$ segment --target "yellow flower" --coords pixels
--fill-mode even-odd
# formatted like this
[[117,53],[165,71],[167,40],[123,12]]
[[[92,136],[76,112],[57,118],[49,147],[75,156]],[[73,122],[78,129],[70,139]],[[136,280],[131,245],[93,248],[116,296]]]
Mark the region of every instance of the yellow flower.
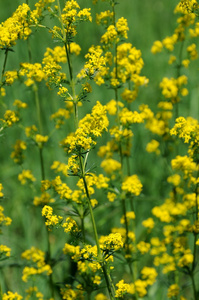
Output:
[[153,229],[155,224],[153,219],[151,218],[147,218],[149,219],[144,220],[142,223],[143,226],[149,229]]
[[39,147],[42,147],[44,143],[46,143],[48,140],[48,136],[44,136],[40,134],[36,134],[35,136],[35,140]]
[[2,191],[3,190],[3,186],[1,182],[0,184],[0,197],[3,197],[4,195]]
[[176,284],[172,284],[168,289],[167,295],[169,299],[170,298],[171,298],[178,295],[180,290],[179,286]]
[[14,293],[10,291],[8,291],[8,292],[3,294],[2,300],[21,300],[24,298],[22,296],[15,292],[16,293]]
[[160,149],[158,149],[158,148],[160,144],[157,140],[152,140],[147,144],[146,149],[146,151],[150,153],[153,152],[157,153],[155,154],[158,155],[160,154]]
[[152,49],[151,47],[151,51],[154,55],[155,54],[162,51],[163,45],[161,41],[155,41],[153,44]]
[[142,185],[137,175],[131,175],[133,176],[125,177],[127,178],[123,181],[122,186],[122,190],[133,194],[136,196],[139,196],[142,190]]
[[14,146],[14,150],[11,154],[11,158],[13,159],[15,163],[22,164],[24,159],[23,151],[27,149],[26,143],[25,142],[21,140],[17,140]]
[[22,173],[21,172],[18,176],[18,179],[21,183],[23,185],[27,183],[27,181],[31,183],[32,182],[36,181],[36,178],[35,178],[30,170],[23,170]]
[[12,126],[13,124],[19,121],[19,117],[17,116],[16,112],[15,112],[11,110],[6,110],[5,115],[4,113],[5,122],[8,127]]
[[100,246],[101,249],[105,251],[106,250],[112,250],[116,251],[123,247],[123,243],[121,234],[119,233],[112,233],[107,236],[101,236],[99,240]]
[[154,268],[149,267],[145,267],[141,270],[142,278],[146,280],[147,285],[152,285],[156,280],[156,276],[157,278],[158,274]]
[[122,170],[121,169],[121,163],[111,158],[103,160],[100,166],[102,167],[107,174],[110,174],[116,171]]
[[137,244],[137,248],[141,253],[142,254],[148,253],[150,249],[150,244],[143,241],[142,241]]
[[11,248],[8,247],[4,245],[0,245],[0,260],[1,258],[1,257],[5,256],[8,257],[10,256]]

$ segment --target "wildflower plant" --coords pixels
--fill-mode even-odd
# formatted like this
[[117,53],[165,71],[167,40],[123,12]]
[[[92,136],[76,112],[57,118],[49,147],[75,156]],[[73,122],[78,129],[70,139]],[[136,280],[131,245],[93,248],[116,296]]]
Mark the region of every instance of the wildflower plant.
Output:
[[[147,92],[153,74],[144,75],[144,54],[128,37],[131,28],[126,18],[120,15],[121,1],[109,0],[96,0],[88,7],[79,0],[40,0],[20,4],[13,14],[0,24],[0,52],[1,57],[0,100],[1,109],[0,128],[2,142],[6,140],[6,150],[1,156],[10,164],[1,175],[0,194],[0,231],[2,239],[0,246],[0,266],[3,276],[0,280],[0,296],[3,300],[16,299],[93,299],[97,300],[118,299],[173,299],[177,300],[198,299],[199,295],[197,284],[199,233],[198,177],[199,169],[199,126],[197,118],[186,113],[185,104],[189,99],[192,76],[188,70],[198,58],[197,46],[198,28],[198,4],[196,0],[180,1],[173,11],[177,17],[177,26],[172,34],[154,42],[151,48],[151,54],[168,56],[168,71],[162,74],[153,104],[148,101]],[[81,29],[95,27],[95,31],[100,33],[95,40],[82,38]],[[45,39],[39,55],[35,55],[37,50],[34,44],[38,36]],[[17,62],[17,52],[23,48],[28,52]],[[11,55],[16,57],[15,68],[10,63]],[[155,185],[156,189],[150,195],[150,185]],[[150,177],[143,169],[149,165]],[[157,163],[161,165],[156,175],[155,171]],[[138,168],[141,159],[142,168]],[[8,239],[10,235],[18,237]]]

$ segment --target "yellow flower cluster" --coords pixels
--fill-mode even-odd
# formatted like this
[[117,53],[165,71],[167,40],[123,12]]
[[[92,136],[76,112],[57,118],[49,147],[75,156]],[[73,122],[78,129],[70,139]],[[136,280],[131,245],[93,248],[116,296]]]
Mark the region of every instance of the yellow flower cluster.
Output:
[[12,220],[10,217],[6,217],[3,212],[4,210],[4,209],[1,205],[0,208],[0,226],[9,226],[11,224]]
[[88,150],[92,148],[96,143],[95,139],[100,136],[101,136],[102,132],[107,129],[109,123],[108,119],[106,115],[106,106],[102,106],[102,105],[98,100],[96,104],[93,108],[91,114],[87,114],[84,118],[79,121],[78,127],[75,133],[72,135],[67,136],[62,142],[62,146],[63,145],[65,150],[69,153],[74,152],[78,154],[83,150]]
[[64,227],[64,232],[68,233],[67,232],[75,233],[79,231],[78,226],[75,220],[73,219],[71,218],[73,217],[68,217],[62,225],[63,229]]
[[[123,38],[128,39],[127,32],[129,30],[127,22],[127,20],[123,17],[117,20],[119,21],[116,22],[116,26],[112,25],[109,25],[106,32],[105,33],[101,38],[101,43],[105,45],[103,46],[106,48],[108,44],[108,46],[112,45],[114,42],[117,43]],[[100,15],[100,17],[98,17],[98,21],[100,18],[100,22],[102,18],[107,18],[107,13],[104,14],[106,15]],[[111,15],[112,14],[108,13],[108,17],[111,17]],[[106,19],[105,20],[106,23]]]
[[186,156],[188,155],[183,156],[177,155],[176,158],[171,161],[171,165],[173,170],[179,170],[183,171],[185,177],[190,176],[194,173],[193,172],[197,171],[197,166],[196,164],[191,157]]
[[116,172],[120,170],[121,170],[121,163],[117,161],[116,160],[111,158],[106,158],[108,159],[104,159],[101,164],[100,166],[102,167],[107,174],[113,174],[111,173]]
[[107,26],[109,22],[111,22],[113,19],[114,13],[109,10],[105,10],[107,11],[100,12],[99,15],[97,12],[96,17],[96,22],[98,25],[103,24]]
[[124,214],[120,220],[120,223],[123,224],[125,224],[125,218],[127,222],[129,225],[130,220],[131,220],[135,219],[135,215],[134,211],[128,211],[130,212],[126,212],[125,217]]
[[160,150],[159,147],[160,143],[156,140],[152,139],[154,140],[152,140],[148,143],[146,147],[146,151],[150,153],[153,152],[154,152],[158,155],[160,154]]
[[52,227],[58,225],[62,222],[63,218],[64,217],[58,216],[53,214],[53,208],[47,205],[45,205],[42,210],[42,216],[45,216],[46,222],[45,220],[45,225],[46,225],[49,231],[50,231]]
[[71,199],[72,190],[70,189],[66,183],[63,183],[60,177],[61,176],[57,176],[54,180],[51,181],[51,184],[55,191],[60,197],[62,199]]
[[54,161],[51,167],[51,169],[55,170],[55,172],[61,172],[64,176],[68,176],[68,170],[69,168],[67,164],[59,162],[60,161]]
[[3,190],[3,186],[1,182],[0,184],[0,197],[3,197],[4,195],[2,191]]
[[44,136],[40,134],[36,134],[35,137],[35,141],[39,147],[40,148],[42,148],[44,143],[46,143],[48,140],[48,136]]
[[40,197],[35,196],[33,202],[33,203],[35,206],[44,205],[51,203],[54,203],[55,201],[51,196],[49,193],[45,192],[43,192]]
[[24,76],[27,78],[24,82],[24,83],[26,86],[30,86],[34,84],[36,82],[40,82],[45,78],[45,74],[40,63],[30,64],[32,63],[21,63],[20,69],[19,72],[19,76]]
[[142,190],[142,185],[137,175],[133,175],[131,176],[125,177],[127,178],[123,181],[122,186],[122,190],[128,193],[130,193],[136,196],[139,196]]
[[15,292],[16,293],[14,293],[10,291],[8,291],[8,292],[3,294],[2,299],[3,300],[21,300],[24,298],[22,296]]
[[30,170],[23,170],[18,176],[18,180],[20,181],[22,185],[26,184],[28,181],[28,183],[32,183],[32,182],[36,181],[36,178],[35,178]]
[[82,300],[84,299],[83,292],[81,289],[81,285],[77,286],[77,289],[73,289],[75,288],[68,284],[66,284],[63,289],[62,287],[61,290],[62,299],[68,299],[73,300],[77,299]]
[[142,113],[138,113],[137,111],[131,111],[127,108],[126,107],[122,109],[119,114],[120,121],[122,125],[126,126],[130,125],[134,123],[140,123],[144,122],[143,115]]
[[66,118],[67,120],[70,116],[70,114],[69,110],[68,110],[64,108],[59,108],[58,111],[51,115],[50,119],[53,120],[54,120],[56,129],[58,129],[63,125],[64,125]]
[[81,10],[79,4],[74,0],[69,0],[71,1],[66,1],[65,7],[64,7],[61,15],[64,28],[66,34],[68,38],[74,37],[77,34],[76,27],[77,22],[84,21],[88,21],[92,22],[92,19],[90,11],[92,9],[88,8],[85,8]]
[[33,267],[28,267],[26,266],[23,270],[22,280],[25,282],[29,281],[28,280],[28,277],[31,276],[45,273],[49,276],[52,272],[50,265],[45,263],[45,253],[39,249],[34,247],[31,248],[31,249],[24,251],[21,255],[22,258],[32,262],[32,263],[37,266]]
[[21,140],[17,140],[14,146],[14,150],[11,154],[11,158],[13,159],[15,163],[20,164],[22,164],[24,159],[23,151],[27,149],[27,146],[25,142]]
[[103,53],[103,51],[101,47],[99,46],[91,46],[88,51],[88,52],[85,56],[86,60],[87,60],[84,66],[84,67],[77,76],[77,78],[86,78],[84,77],[94,78],[94,79],[98,85],[100,85],[105,82],[104,81],[103,76],[104,76],[108,73],[106,65],[107,59],[102,55]]
[[124,107],[124,104],[123,103],[119,101],[117,102],[113,99],[106,104],[107,110],[107,112],[111,115],[116,115],[118,110],[118,106],[120,109],[120,107]]
[[124,280],[119,281],[116,285],[117,288],[115,296],[117,298],[123,298],[125,294],[127,294],[134,295],[135,293],[139,294],[137,295],[142,298],[143,297],[147,294],[147,286],[154,284],[155,281],[158,274],[154,268],[144,267],[141,271],[142,279],[138,279],[134,281],[136,282],[130,284],[124,283]]
[[2,120],[5,125],[6,126],[11,127],[13,124],[18,122],[19,120],[19,118],[16,112],[11,110],[6,110],[5,114],[4,115],[4,119]]
[[162,89],[162,93],[165,98],[170,99],[171,99],[172,103],[180,102],[179,101],[179,94],[183,95],[181,96],[185,96],[188,94],[188,90],[186,88],[182,88],[182,84],[183,85],[187,84],[187,77],[184,75],[181,76],[177,78],[178,79],[164,77],[160,84],[160,86]]
[[42,62],[43,66],[43,71],[45,75],[45,80],[47,80],[47,85],[52,86],[50,85],[56,84],[54,85],[59,86],[62,82],[62,81],[66,79],[66,74],[62,72],[61,73],[62,68],[60,64],[61,63],[66,63],[67,60],[66,55],[65,47],[57,46],[53,49],[49,48],[50,47],[47,48],[45,54],[44,52],[44,57]]
[[9,257],[11,252],[11,248],[10,248],[5,245],[0,245],[0,261],[1,259],[1,258],[8,257]]
[[5,83],[9,85],[13,84],[16,79],[18,79],[18,72],[14,70],[12,71],[6,71],[4,75],[5,77]]
[[[129,80],[133,82],[135,86],[133,91],[133,95],[136,95],[138,87],[142,85],[146,85],[148,83],[148,79],[144,76],[140,76],[141,71],[144,65],[144,63],[142,57],[141,51],[134,47],[133,48],[131,43],[123,43],[117,47],[117,62],[118,60],[117,73],[115,67],[111,73],[111,78],[114,79],[118,79],[123,83],[127,82]],[[128,98],[126,94],[127,100]],[[133,97],[135,96],[130,96]]]
[[30,16],[29,18],[30,9],[28,5],[24,3],[20,5],[10,18],[0,24],[0,48],[8,48],[14,45],[18,39],[27,39],[31,33],[30,24],[33,20],[32,21]]
[[23,108],[27,108],[28,107],[27,103],[20,101],[22,100],[16,99],[13,104],[15,106],[19,109]]
[[99,240],[101,250],[106,251],[107,254],[107,251],[116,251],[123,247],[123,243],[121,234],[119,233],[112,233],[107,236],[101,236]]
[[198,143],[199,139],[199,133],[198,135],[199,129],[199,125],[197,120],[190,117],[189,116],[186,120],[184,117],[180,117],[176,119],[176,122],[174,126],[170,131],[170,134],[173,135],[177,135],[184,140],[185,143],[189,143],[191,139],[192,140],[196,143]]
[[44,296],[38,289],[36,286],[35,286],[28,288],[26,291],[27,297],[26,295],[26,300],[32,299],[30,298],[33,296],[34,296],[40,300],[43,300]]

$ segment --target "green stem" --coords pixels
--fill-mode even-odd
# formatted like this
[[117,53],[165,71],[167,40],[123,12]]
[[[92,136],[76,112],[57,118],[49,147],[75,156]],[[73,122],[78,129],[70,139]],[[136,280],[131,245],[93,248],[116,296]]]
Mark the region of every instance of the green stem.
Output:
[[86,192],[87,200],[88,205],[91,218],[92,225],[95,238],[95,240],[97,247],[97,252],[100,264],[101,264],[103,270],[104,276],[109,294],[111,300],[115,299],[114,297],[115,291],[114,286],[110,277],[107,271],[106,264],[106,262],[105,262],[101,252],[99,241],[96,224],[94,217],[93,211],[91,203],[91,200],[86,180],[85,171],[85,164],[83,163],[83,159],[81,153],[80,153],[79,157],[81,173],[81,178],[83,179],[84,187]]
[[31,50],[30,41],[28,37],[27,42],[28,55],[29,63],[33,62],[32,61],[32,57]]
[[41,176],[42,180],[45,180],[45,172],[44,165],[43,152],[43,148],[39,148],[40,163],[41,169]]
[[[46,226],[47,234],[47,246],[48,252],[47,263],[49,263],[51,267],[51,253],[50,240],[48,228]],[[53,283],[52,272],[49,276],[49,283],[51,294],[51,296],[54,300],[54,285]]]
[[192,283],[193,290],[194,296],[194,300],[198,300],[197,295],[197,291],[195,282],[194,277],[193,271],[192,273],[191,271],[190,275]]
[[84,220],[84,216],[79,217],[81,218],[81,228],[83,237],[83,241],[85,244],[85,231]]
[[3,85],[3,79],[5,71],[7,60],[8,56],[9,48],[6,48],[5,50],[5,54],[3,66],[2,70],[1,79],[0,87],[4,86]]
[[[42,126],[41,113],[40,103],[39,101],[38,88],[36,84],[37,83],[34,83],[33,88],[34,93],[35,97],[35,101],[36,107],[37,116],[39,128],[39,133],[42,134],[43,130]],[[41,177],[43,181],[45,178],[44,160],[43,155],[43,148],[42,146],[40,147],[39,148],[40,163],[41,169]]]
[[35,97],[35,101],[36,107],[37,117],[38,121],[39,129],[40,134],[42,134],[43,131],[41,117],[41,109],[40,105],[38,92],[38,88],[36,84],[37,83],[34,83],[33,88],[34,93]]
[[62,18],[61,13],[61,9],[60,2],[61,1],[57,0],[58,9],[60,22],[62,27],[63,35],[63,39],[66,52],[68,64],[70,77],[70,80],[72,83],[73,79],[73,75],[72,68],[70,60],[69,51],[69,45],[66,34]]

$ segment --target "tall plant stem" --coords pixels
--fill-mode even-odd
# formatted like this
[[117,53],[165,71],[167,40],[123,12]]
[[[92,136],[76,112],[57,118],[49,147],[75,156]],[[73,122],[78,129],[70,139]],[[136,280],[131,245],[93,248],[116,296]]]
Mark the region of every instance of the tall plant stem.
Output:
[[[7,48],[6,47],[5,52],[4,62],[3,64],[1,76],[0,87],[0,98],[2,98],[1,95],[1,89],[3,86],[4,85],[3,80],[5,72],[6,65],[8,56],[9,49]],[[4,102],[0,100],[0,103],[5,107],[7,106]]]
[[0,87],[4,86],[3,85],[3,79],[5,71],[7,61],[9,49],[10,48],[6,48],[5,51],[4,63],[3,64],[1,76],[1,80]]
[[[125,246],[126,252],[127,250],[127,255],[128,255],[130,251],[129,244],[129,240],[128,236],[129,230],[129,226],[128,221],[126,215],[127,210],[126,205],[125,196],[122,196],[121,199],[122,209],[124,217],[126,233]],[[118,88],[117,87],[114,89],[115,93],[115,98],[117,110],[117,125],[119,130],[122,129],[122,125],[120,123],[120,119],[119,115],[120,111],[119,102],[118,92]],[[123,161],[122,144],[120,140],[119,145],[119,154],[121,166],[121,184],[123,181],[124,175],[123,171],[124,163],[123,165]],[[115,46],[115,78],[118,79],[118,57],[117,52],[118,54],[118,50],[117,48],[118,44],[116,41]],[[116,28],[115,11],[115,4],[113,0],[112,4],[113,20],[113,24]],[[132,271],[131,262],[128,261],[129,268],[131,275],[132,273]],[[130,168],[128,168],[129,172],[130,174]]]
[[[36,109],[38,121],[39,131],[40,134],[42,134],[43,130],[42,126],[41,113],[40,103],[39,101],[38,88],[35,82],[33,88],[35,99]],[[43,147],[39,147],[40,166],[41,170],[41,176],[42,180],[45,180],[45,173],[44,164],[43,151]]]
[[114,295],[115,293],[114,284],[113,286],[112,280],[110,276],[107,271],[106,263],[103,256],[102,255],[100,247],[99,241],[96,224],[95,220],[91,203],[91,200],[86,180],[85,168],[85,164],[83,163],[83,159],[81,154],[80,152],[79,158],[81,174],[81,177],[83,181],[86,194],[87,198],[87,201],[89,209],[92,225],[95,238],[95,240],[97,247],[98,258],[102,268],[107,287],[109,294],[111,300],[115,299]]
[[[47,241],[48,257],[47,261],[51,266],[51,249],[50,242],[49,231],[47,227],[46,226],[47,236]],[[54,300],[54,287],[52,273],[49,276],[49,283],[51,294],[51,296]]]
[[67,38],[66,32],[64,26],[62,18],[61,11],[60,1],[58,0],[57,1],[59,15],[59,19],[61,24],[63,35],[63,41],[65,49],[68,65],[69,74],[70,80],[70,84],[72,92],[72,97],[74,109],[75,129],[76,128],[78,127],[78,113],[77,104],[78,102],[75,91],[75,82],[73,76],[73,72],[71,60],[70,55],[70,44]]

